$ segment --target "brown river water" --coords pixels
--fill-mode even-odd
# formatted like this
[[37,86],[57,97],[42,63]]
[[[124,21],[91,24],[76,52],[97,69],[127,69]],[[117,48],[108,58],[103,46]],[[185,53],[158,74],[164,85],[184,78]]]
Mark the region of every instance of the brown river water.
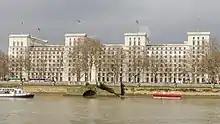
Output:
[[220,124],[220,99],[207,99],[209,98],[201,99],[203,98],[195,99],[169,100],[160,100],[149,98],[127,98],[123,100],[116,98],[110,98],[104,97],[92,99],[87,99],[80,97],[73,97],[51,96],[37,96],[33,99],[0,99],[0,124]]

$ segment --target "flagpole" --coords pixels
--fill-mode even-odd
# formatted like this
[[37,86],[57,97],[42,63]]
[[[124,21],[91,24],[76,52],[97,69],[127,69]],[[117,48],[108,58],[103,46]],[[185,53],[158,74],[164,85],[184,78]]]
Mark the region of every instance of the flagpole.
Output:
[[137,28],[137,33],[139,33],[139,22],[140,21],[136,20]]
[[[76,21],[77,25],[80,25],[81,24],[81,20],[78,20]],[[79,28],[80,26],[77,26]],[[79,31],[76,31],[79,32]],[[78,30],[80,30],[78,29]]]
[[200,20],[201,18],[199,14],[197,18],[198,24],[197,23],[198,28],[197,26],[197,32],[201,31],[199,29],[200,24]]
[[22,31],[24,22],[22,20],[21,22],[21,34],[22,36]]
[[40,30],[42,29],[38,28],[37,28],[39,35],[39,37],[41,37],[41,33]]

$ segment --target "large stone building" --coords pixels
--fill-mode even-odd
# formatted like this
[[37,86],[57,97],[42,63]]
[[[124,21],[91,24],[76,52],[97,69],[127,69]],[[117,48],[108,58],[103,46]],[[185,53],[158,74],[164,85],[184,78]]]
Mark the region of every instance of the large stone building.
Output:
[[[187,32],[187,40],[182,44],[151,44],[146,33],[124,33],[124,44],[103,44],[102,49],[104,53],[100,56],[102,63],[106,63],[111,62],[110,66],[105,66],[108,64],[102,64],[102,66],[89,68],[90,72],[80,76],[80,81],[91,81],[93,82],[98,81],[110,83],[121,81],[124,82],[136,82],[151,83],[156,82],[161,83],[168,82],[166,83],[190,80],[193,82],[204,82],[206,76],[198,72],[195,65],[199,62],[202,57],[207,51],[206,47],[210,40],[210,32]],[[84,41],[89,37],[85,34],[65,34],[65,41],[64,45],[49,45],[47,41],[43,40],[27,35],[21,34],[23,35],[9,35],[9,47],[8,52],[11,64],[10,69],[10,76],[15,77],[29,79],[50,79],[60,81],[69,81],[71,82],[79,80],[74,72],[71,64],[73,63],[70,58],[71,50],[80,42]],[[117,64],[113,63],[117,60]]]

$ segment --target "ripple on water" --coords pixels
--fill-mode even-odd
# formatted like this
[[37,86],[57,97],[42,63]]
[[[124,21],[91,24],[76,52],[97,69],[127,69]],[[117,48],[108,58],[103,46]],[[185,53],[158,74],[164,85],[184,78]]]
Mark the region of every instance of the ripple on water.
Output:
[[135,98],[122,100],[118,99],[110,98],[105,98],[89,100],[83,98],[77,97],[62,97],[56,100],[43,98],[39,97],[32,101],[21,101],[19,100],[11,102],[6,100],[2,101],[0,100],[1,109],[0,114],[0,123],[5,124],[10,124],[14,123],[19,124],[23,124],[27,123],[36,124],[42,123],[43,124],[50,124],[48,123],[58,124],[62,123],[69,124],[149,124],[210,124],[219,124],[218,120],[220,120],[220,100],[216,99],[191,99],[189,100],[185,99],[176,101],[174,100],[166,100],[164,101],[147,98]]

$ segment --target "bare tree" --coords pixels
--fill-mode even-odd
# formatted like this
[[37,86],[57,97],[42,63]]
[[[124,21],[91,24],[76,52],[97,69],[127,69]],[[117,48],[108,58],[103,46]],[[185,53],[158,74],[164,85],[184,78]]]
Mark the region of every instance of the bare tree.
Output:
[[206,50],[205,55],[202,60],[201,63],[201,70],[203,73],[204,74],[208,74],[209,80],[212,82],[210,83],[215,83],[218,78],[219,81],[220,67],[220,53],[219,48],[220,48],[218,43],[216,39],[212,39],[206,46],[207,49]]
[[201,61],[200,59],[196,54],[190,53],[192,52],[196,52],[192,50],[192,51],[189,52],[187,57],[186,64],[186,70],[187,74],[190,78],[189,77],[191,84],[192,82],[194,83],[198,82],[196,80],[196,75],[199,74],[200,70],[199,72],[200,68]]
[[109,78],[109,75],[112,79],[113,77],[113,83],[116,84],[117,84],[119,80],[122,81],[123,69],[123,61],[125,57],[125,54],[122,47],[118,46],[120,47],[114,47],[113,50],[109,50],[109,53],[111,54],[108,54],[104,57],[106,57],[103,67],[107,69],[107,78]]
[[8,74],[9,70],[8,71],[9,64],[9,60],[7,54],[3,53],[5,52],[0,51],[0,77],[3,79],[5,79]]
[[207,74],[208,74],[209,77],[212,83],[216,81],[215,80],[218,78],[219,80],[220,66],[220,53],[213,53],[209,55],[206,55],[203,59],[202,63],[203,67],[202,65],[203,71]]
[[86,38],[85,43],[86,45],[84,50],[85,50],[89,51],[84,53],[88,53],[88,68],[86,73],[86,77],[85,75],[86,79],[84,80],[88,81],[88,76],[89,78],[90,82],[91,80],[92,67],[93,67],[94,65],[97,73],[97,69],[102,65],[102,61],[100,60],[102,60],[103,50],[103,46],[100,42],[99,40],[94,39],[90,38]]
[[25,64],[26,60],[25,62],[25,56],[20,55],[19,57],[18,55],[16,61],[15,59],[17,66],[18,72],[20,80],[23,81],[24,75],[23,75],[25,71]]
[[138,47],[134,46],[133,49],[128,51],[129,53],[129,60],[128,65],[130,76],[132,76],[133,80],[133,83],[137,83],[137,81],[140,85],[141,78],[141,74],[144,75],[144,73],[147,69],[148,70],[150,62],[149,64],[149,57],[146,53],[146,49],[145,51],[142,47]]
[[54,68],[53,64],[49,64],[49,66],[48,70],[49,74],[48,77],[50,81],[53,79],[54,79],[54,75],[55,77],[53,69],[54,69]]
[[[157,71],[161,68],[160,67],[164,67],[162,69],[162,74],[163,72],[166,76],[167,74],[168,80],[169,81],[165,81],[170,83],[174,77],[175,72],[174,72],[177,68],[175,66],[174,61],[176,61],[176,58],[171,56],[168,56],[166,59],[160,62],[159,60],[155,60],[159,62],[158,65],[160,63],[161,66],[157,65],[158,68],[159,66],[159,69],[154,69]],[[156,65],[155,67],[153,68],[156,68]]]
[[162,69],[160,68],[164,67],[162,65],[164,62],[163,58],[161,57],[163,56],[158,56],[152,55],[151,57],[150,55],[149,62],[149,69],[150,71],[153,75],[154,82],[157,83],[158,81],[157,80],[157,76],[160,72]]
[[[45,71],[46,67],[46,59],[44,58],[40,58],[38,59],[39,61],[37,68],[38,66],[38,78],[41,79],[45,79],[46,78],[45,75],[46,77],[45,73],[46,69]],[[43,57],[43,56],[42,55],[42,57]]]
[[[59,54],[58,63],[58,76],[61,78],[62,76],[61,74],[63,71],[63,67],[62,69],[63,65],[63,60],[62,55],[63,57],[63,52],[61,52],[60,56]],[[60,81],[62,80],[60,78]]]
[[18,71],[18,69],[17,60],[13,58],[10,57],[9,60],[9,79],[12,78],[19,76],[17,75]]
[[24,65],[24,71],[27,72],[27,80],[31,79],[30,78],[30,72],[32,69],[33,64],[32,61],[30,54],[30,52],[32,48],[33,47],[29,47],[25,49]]
[[99,41],[89,38],[84,38],[84,40],[82,41],[76,41],[76,43],[75,45],[71,47],[71,50],[69,55],[71,58],[70,62],[71,68],[72,73],[75,74],[77,80],[75,81],[79,82],[84,75],[87,78],[84,80],[88,81],[88,74],[90,73],[93,63],[97,65],[98,57],[100,57],[95,54],[99,54],[100,48],[101,50],[101,45]]
[[24,67],[26,68],[24,68],[27,73],[27,77],[28,75],[27,79],[28,78],[27,80],[31,79],[30,78],[30,72],[32,68],[32,63],[30,58],[28,57],[29,58],[25,58],[24,63]]
[[[21,53],[17,55],[12,58],[8,58],[10,59],[10,68],[14,70],[10,70],[12,71],[13,75],[11,76],[15,76],[14,74],[16,74],[17,78],[18,76],[22,82],[25,79],[29,79],[31,68],[32,70],[32,63],[31,58],[29,54],[29,48],[23,48],[22,50],[17,53]],[[13,73],[14,71],[15,73]]]
[[71,65],[70,65],[72,69],[71,68],[72,73],[76,76],[76,81],[79,82],[80,82],[81,76],[82,78],[82,74],[83,72],[83,76],[87,70],[86,69],[88,68],[88,64],[87,64],[88,62],[85,56],[85,54],[83,54],[83,50],[84,48],[83,46],[84,44],[78,42],[78,45],[72,47],[71,50],[70,57],[71,55]]

